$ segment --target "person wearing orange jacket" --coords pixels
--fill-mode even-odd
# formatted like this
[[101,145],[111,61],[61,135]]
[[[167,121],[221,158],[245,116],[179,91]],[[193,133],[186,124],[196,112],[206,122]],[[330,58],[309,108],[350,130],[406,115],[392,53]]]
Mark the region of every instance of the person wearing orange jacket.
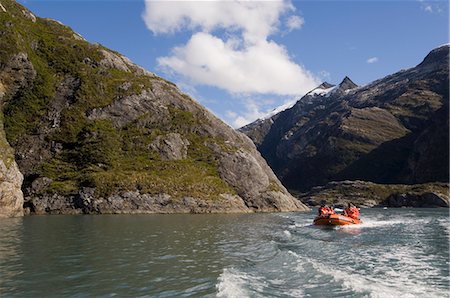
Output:
[[348,203],[347,209],[346,207],[344,210],[342,215],[350,217],[354,219],[359,219],[360,214],[358,208],[351,203]]
[[329,210],[329,214],[336,214],[333,207],[329,207],[328,210]]
[[328,214],[327,209],[328,207],[325,205],[321,205],[318,210],[318,216],[322,216]]
[[335,214],[334,210],[326,205],[321,205],[321,206],[318,210],[318,215],[320,216],[324,215]]

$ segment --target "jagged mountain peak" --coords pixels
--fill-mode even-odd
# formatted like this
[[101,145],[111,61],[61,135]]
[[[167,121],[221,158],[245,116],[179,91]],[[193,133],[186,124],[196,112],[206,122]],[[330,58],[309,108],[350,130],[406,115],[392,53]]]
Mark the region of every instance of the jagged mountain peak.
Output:
[[326,82],[324,82],[314,89],[326,89],[336,86],[334,85],[329,83],[325,81]]
[[345,77],[339,85],[339,89],[343,91],[344,91],[358,87],[358,85],[353,82],[348,76],[345,76]]

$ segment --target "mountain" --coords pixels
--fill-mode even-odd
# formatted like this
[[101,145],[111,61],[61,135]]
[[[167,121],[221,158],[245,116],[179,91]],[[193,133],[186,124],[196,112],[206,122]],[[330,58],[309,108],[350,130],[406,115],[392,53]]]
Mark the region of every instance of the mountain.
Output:
[[364,86],[359,87],[347,77],[337,86],[325,83],[305,95],[291,108],[263,120],[259,120],[240,129],[252,139],[263,156],[283,183],[290,189],[304,192],[314,186],[323,185],[330,181],[345,180],[362,180],[380,183],[412,184],[437,181],[448,182],[449,164],[449,124],[448,120],[449,106],[449,45],[444,45],[431,51],[420,64],[413,68],[398,72]]
[[25,8],[11,0],[1,0],[0,21],[0,149],[0,216],[22,215],[23,211],[39,214],[118,213],[230,212],[287,211],[308,210],[305,206],[289,194],[270,169],[249,138],[226,125],[188,96],[179,91],[175,85],[134,64],[127,58],[98,44],[90,44],[74,31],[56,21],[37,17]]

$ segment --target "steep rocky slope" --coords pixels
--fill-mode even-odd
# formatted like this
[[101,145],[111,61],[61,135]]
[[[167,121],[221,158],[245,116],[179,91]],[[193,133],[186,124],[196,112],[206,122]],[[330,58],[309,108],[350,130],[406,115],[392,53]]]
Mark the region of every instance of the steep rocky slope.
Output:
[[[14,1],[1,0],[6,11],[0,11],[0,101],[2,109],[0,145],[7,150],[1,152],[0,159],[7,169],[17,169],[15,161],[24,176],[23,189],[26,211],[34,213],[78,213],[217,212],[288,211],[307,210],[305,206],[290,195],[272,172],[253,144],[245,135],[238,133],[208,112],[195,101],[179,91],[175,85],[141,68],[119,54],[99,45],[90,44],[69,28],[53,20],[39,18]],[[20,183],[20,174],[14,170],[14,177],[16,192]],[[7,190],[3,182],[0,187],[2,198]],[[21,196],[17,194],[16,203],[20,205]]]
[[449,125],[448,119],[449,107],[449,45],[432,50],[419,65],[413,68],[396,73],[359,88],[347,77],[337,87],[325,83],[304,96],[291,108],[265,120],[260,120],[240,129],[252,139],[282,182],[290,189],[304,191],[318,185],[337,180],[363,180],[381,183],[399,183],[410,184],[437,181],[448,182],[449,162],[448,145]]

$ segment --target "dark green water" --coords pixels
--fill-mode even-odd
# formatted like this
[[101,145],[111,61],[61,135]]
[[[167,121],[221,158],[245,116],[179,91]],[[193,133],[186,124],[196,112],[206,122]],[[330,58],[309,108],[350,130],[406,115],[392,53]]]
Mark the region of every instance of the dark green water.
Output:
[[322,229],[310,226],[315,213],[262,214],[240,215],[128,215],[106,216],[39,216],[0,220],[0,297],[137,297],[340,297],[449,297],[449,215],[447,209],[366,209],[361,212],[364,223],[358,227],[335,229]]

